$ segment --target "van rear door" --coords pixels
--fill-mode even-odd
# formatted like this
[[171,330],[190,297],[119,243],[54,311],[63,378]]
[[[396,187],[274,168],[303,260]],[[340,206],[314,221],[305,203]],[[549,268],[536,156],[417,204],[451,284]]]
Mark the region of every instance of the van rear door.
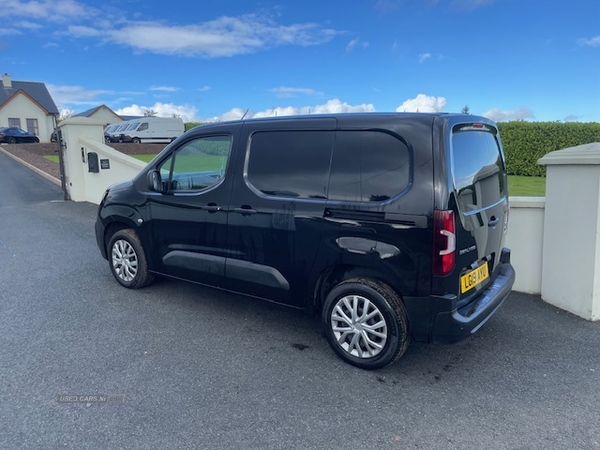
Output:
[[497,129],[493,125],[486,123],[468,123],[453,126],[452,130],[450,150],[451,171],[454,195],[456,202],[456,256],[455,275],[458,270],[458,296],[464,299],[463,304],[469,301],[472,296],[489,285],[496,275],[505,238],[508,215],[508,197],[505,161]]

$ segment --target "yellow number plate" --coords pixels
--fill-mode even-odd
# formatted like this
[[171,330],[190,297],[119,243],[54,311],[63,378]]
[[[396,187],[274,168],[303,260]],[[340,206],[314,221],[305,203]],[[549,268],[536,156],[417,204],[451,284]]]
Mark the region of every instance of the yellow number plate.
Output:
[[487,264],[487,260],[484,264],[469,272],[464,275],[460,277],[461,289],[461,293],[464,293],[475,287],[484,281],[489,277],[488,262]]

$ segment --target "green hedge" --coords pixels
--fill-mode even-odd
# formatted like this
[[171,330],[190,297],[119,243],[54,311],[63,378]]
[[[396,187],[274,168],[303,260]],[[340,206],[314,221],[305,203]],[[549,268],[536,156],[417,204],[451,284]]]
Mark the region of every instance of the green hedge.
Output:
[[512,175],[535,176],[545,176],[545,166],[538,165],[537,161],[546,154],[553,151],[588,143],[600,142],[600,123],[587,123],[571,122],[567,123],[555,122],[533,122],[515,121],[513,122],[499,122],[498,126],[506,157],[508,174]]
[[203,125],[205,123],[199,122],[186,122],[188,123],[184,123],[184,130],[187,131],[197,126]]

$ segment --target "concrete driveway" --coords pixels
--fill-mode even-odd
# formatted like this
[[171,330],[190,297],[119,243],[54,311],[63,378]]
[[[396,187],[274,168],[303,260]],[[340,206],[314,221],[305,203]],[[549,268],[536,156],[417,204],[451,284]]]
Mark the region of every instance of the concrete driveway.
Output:
[[348,366],[335,357],[321,334],[318,321],[297,311],[181,282],[161,280],[147,289],[132,292],[118,286],[96,247],[93,230],[96,206],[84,203],[63,202],[60,189],[0,153],[0,331],[0,447],[6,449],[98,449],[103,448],[164,449],[600,449],[600,324],[587,322],[542,302],[539,297],[515,293],[477,335],[451,347],[413,343],[401,361],[381,371],[367,372]]

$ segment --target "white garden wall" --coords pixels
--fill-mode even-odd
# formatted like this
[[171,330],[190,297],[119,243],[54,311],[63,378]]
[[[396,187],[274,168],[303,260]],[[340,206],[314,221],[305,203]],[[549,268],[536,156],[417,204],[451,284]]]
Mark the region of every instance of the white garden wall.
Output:
[[[130,180],[136,176],[146,163],[124,154],[104,144],[103,123],[88,118],[77,117],[64,120],[59,126],[61,130],[64,152],[66,187],[72,201],[84,201],[99,204],[105,191],[110,185]],[[90,153],[97,155],[99,169],[95,173],[89,171],[89,165]]]
[[543,236],[545,213],[545,197],[510,197],[510,211],[508,231],[506,239],[506,246],[511,249],[511,260],[517,275],[513,290],[528,293],[541,294],[543,249]]

